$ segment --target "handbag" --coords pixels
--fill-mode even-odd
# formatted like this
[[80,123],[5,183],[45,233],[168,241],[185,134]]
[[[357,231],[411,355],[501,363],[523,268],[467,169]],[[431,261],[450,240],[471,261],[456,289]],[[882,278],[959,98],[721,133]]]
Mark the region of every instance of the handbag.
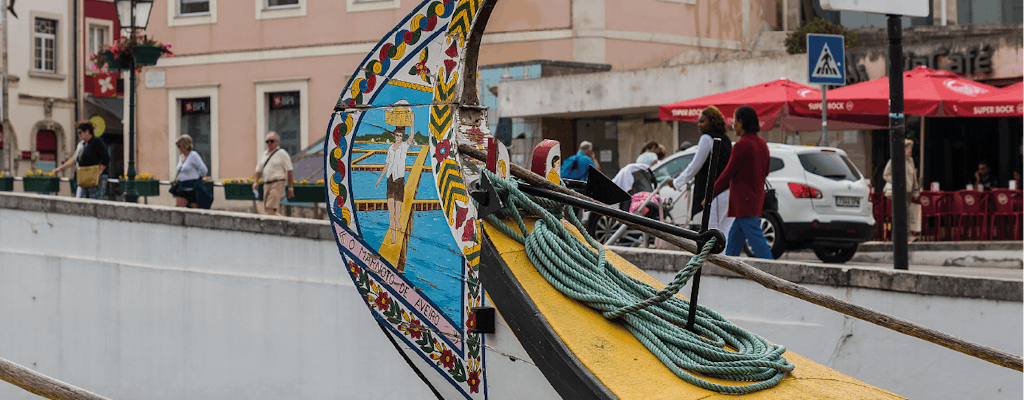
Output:
[[[100,171],[99,165],[94,165],[90,166],[79,166],[76,170],[76,183],[78,187],[87,188],[93,188],[99,185]],[[90,141],[90,146],[89,146],[79,154],[79,163],[83,155],[86,154],[91,146],[92,141]]]
[[778,200],[776,190],[765,180],[765,195],[763,205],[763,210],[778,211]]
[[78,167],[76,174],[76,183],[78,187],[87,188],[93,188],[99,185],[100,171],[99,165],[94,165],[92,166]]
[[212,205],[213,201],[213,197],[211,193],[207,191],[206,186],[201,180],[195,185],[196,198],[197,204],[199,208],[206,209],[210,209]]

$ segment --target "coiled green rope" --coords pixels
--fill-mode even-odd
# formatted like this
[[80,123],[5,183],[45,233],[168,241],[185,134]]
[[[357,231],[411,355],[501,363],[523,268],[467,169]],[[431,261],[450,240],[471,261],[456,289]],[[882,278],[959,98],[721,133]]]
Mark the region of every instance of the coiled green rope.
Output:
[[[524,244],[528,257],[545,279],[559,291],[600,311],[608,319],[620,318],[629,331],[675,374],[690,384],[721,393],[744,394],[774,387],[794,366],[782,357],[786,347],[773,344],[757,335],[736,326],[714,311],[698,304],[694,327],[697,334],[684,329],[689,312],[689,302],[674,295],[702,265],[714,244],[713,238],[661,292],[621,272],[605,259],[605,248],[588,235],[570,207],[550,200],[528,196],[519,190],[515,181],[502,179],[487,171],[483,171],[497,190],[509,193],[508,202],[496,213],[516,221],[519,232],[500,222],[493,213],[484,218],[511,237]],[[589,248],[570,234],[554,215],[560,214],[576,226],[593,249]],[[693,375],[690,371],[721,379],[754,383],[738,386],[720,385]],[[519,209],[539,217],[531,232],[527,229]]]

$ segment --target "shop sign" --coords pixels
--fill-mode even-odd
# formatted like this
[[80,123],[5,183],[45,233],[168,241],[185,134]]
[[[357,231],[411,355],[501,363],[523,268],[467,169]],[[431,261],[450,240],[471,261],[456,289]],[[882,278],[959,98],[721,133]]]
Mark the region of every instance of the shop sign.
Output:
[[271,95],[271,109],[282,108],[297,107],[299,104],[297,93],[284,93],[282,94],[275,94]]
[[209,99],[197,99],[195,100],[184,100],[182,103],[182,110],[183,114],[204,113],[209,113]]
[[115,74],[105,73],[103,74],[97,74],[93,75],[93,96],[97,98],[102,98],[117,97],[117,78]]

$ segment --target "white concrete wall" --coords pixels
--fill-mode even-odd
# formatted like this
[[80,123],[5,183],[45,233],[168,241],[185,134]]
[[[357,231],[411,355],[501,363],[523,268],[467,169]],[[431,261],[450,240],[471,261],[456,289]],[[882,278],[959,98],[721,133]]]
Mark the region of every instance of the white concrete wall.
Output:
[[742,88],[778,79],[783,77],[802,84],[807,84],[807,66],[806,55],[799,54],[749,59],[741,59],[722,62],[609,72],[501,82],[499,86],[499,113],[501,117],[569,116],[579,115],[610,114],[631,111],[656,111],[658,106]]
[[[43,196],[0,194],[0,356],[39,372],[114,399],[338,399],[428,399],[433,397],[377,328],[340,263],[337,250],[326,222],[129,205]],[[747,280],[707,274],[703,279],[700,301],[738,324],[815,361],[866,382],[913,399],[1019,399],[1024,397],[1021,374],[767,290]],[[809,285],[813,289],[1003,351],[1021,355],[1024,311],[1021,301],[1000,301],[852,287]],[[19,388],[0,382],[0,399],[37,399]],[[528,374],[489,375],[490,384],[505,387]],[[673,274],[654,262],[642,263],[657,280],[669,281]],[[487,358],[492,371],[508,371],[500,356]],[[498,342],[487,343],[504,349],[516,347]]]
[[[951,400],[1024,399],[1024,381],[1020,372],[995,365],[928,342],[841,314],[765,288],[747,279],[704,275],[700,285],[699,303],[713,309],[735,323],[816,362],[863,381],[912,399]],[[848,287],[803,284],[811,289],[884,313],[896,316],[960,338],[1021,356],[1024,330],[1024,311],[1021,301],[1003,301],[959,298]],[[652,276],[665,283],[674,279],[674,273],[647,270]],[[689,284],[680,291],[689,296]]]
[[[115,399],[430,399],[434,397],[378,329],[345,272],[334,241],[279,236],[6,209],[0,211],[0,357],[85,389]],[[18,387],[0,381],[0,399],[39,399]],[[154,208],[157,213],[171,209]]]

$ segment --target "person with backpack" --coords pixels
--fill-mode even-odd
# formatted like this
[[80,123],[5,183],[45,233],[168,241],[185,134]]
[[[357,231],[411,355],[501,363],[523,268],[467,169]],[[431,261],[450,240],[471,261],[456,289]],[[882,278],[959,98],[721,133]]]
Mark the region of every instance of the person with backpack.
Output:
[[593,160],[594,155],[592,143],[588,141],[584,141],[580,143],[578,152],[574,155],[568,158],[562,163],[561,174],[561,178],[585,181],[587,180],[587,175],[588,167],[592,165],[599,170],[599,166]]

